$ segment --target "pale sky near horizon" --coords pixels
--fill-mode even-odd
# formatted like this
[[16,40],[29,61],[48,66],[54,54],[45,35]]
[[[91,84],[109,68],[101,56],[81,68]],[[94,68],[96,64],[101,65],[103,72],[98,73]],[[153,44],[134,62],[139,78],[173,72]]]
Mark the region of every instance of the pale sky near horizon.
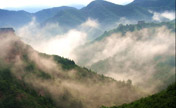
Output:
[[[0,7],[1,9],[10,8],[19,8],[34,7],[52,7],[65,6],[80,5],[84,5],[84,6],[88,4],[92,1],[94,0],[0,0]],[[118,4],[126,4],[131,2],[134,0],[105,0],[111,2]]]

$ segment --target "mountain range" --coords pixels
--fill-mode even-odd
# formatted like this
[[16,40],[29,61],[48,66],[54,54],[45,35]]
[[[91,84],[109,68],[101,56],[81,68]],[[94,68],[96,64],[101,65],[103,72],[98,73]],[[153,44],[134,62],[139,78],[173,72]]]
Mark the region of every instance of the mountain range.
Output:
[[14,27],[19,27],[28,23],[32,20],[33,17],[35,17],[37,21],[41,24],[54,23],[59,23],[61,26],[72,27],[72,28],[84,22],[89,18],[95,19],[99,21],[102,24],[113,24],[113,23],[118,21],[121,17],[131,20],[137,20],[135,21],[142,20],[151,20],[153,15],[153,14],[149,12],[149,10],[162,12],[165,11],[175,11],[175,0],[168,0],[170,1],[164,0],[136,0],[133,2],[124,6],[123,5],[119,5],[102,0],[95,0],[89,4],[85,7],[78,9],[71,7],[65,7],[67,6],[61,7],[56,7],[42,10],[35,13],[30,13],[23,11],[11,11],[0,9],[0,26],[3,27],[11,26]]
[[[136,0],[126,5],[120,5],[102,0],[96,0],[81,9],[66,6],[44,9],[35,13],[31,13],[24,11],[12,11],[0,9],[0,108],[175,108],[176,91],[175,90],[176,85],[175,80],[175,20],[167,22],[151,22],[153,17],[163,12],[175,12],[175,0]],[[56,55],[51,55],[39,52],[35,50],[35,45],[31,44],[29,45],[25,43],[22,37],[17,36],[16,31],[19,27],[20,36],[32,38],[38,43],[42,42],[46,50],[48,41],[41,42],[45,37],[55,36],[59,38],[51,38],[51,45],[54,51],[64,44],[68,44],[68,47],[63,47],[58,51],[69,50],[74,44],[81,43],[84,39],[70,43],[77,37],[70,38],[66,35],[61,35],[54,32],[58,31],[74,29],[69,35],[75,36],[77,31],[86,32],[79,36],[87,36],[85,43],[76,45],[70,53],[76,59],[72,60]],[[137,24],[115,24],[122,19],[138,22]],[[110,30],[104,29],[113,25],[117,27]],[[64,36],[70,42],[54,40],[65,40]],[[93,24],[87,27],[87,22]],[[47,35],[48,31],[52,34]],[[64,43],[62,44],[54,44],[56,43]],[[89,40],[90,35],[92,40]],[[50,38],[45,39],[50,41]],[[34,49],[30,46],[33,45]],[[169,84],[170,86],[166,89]]]

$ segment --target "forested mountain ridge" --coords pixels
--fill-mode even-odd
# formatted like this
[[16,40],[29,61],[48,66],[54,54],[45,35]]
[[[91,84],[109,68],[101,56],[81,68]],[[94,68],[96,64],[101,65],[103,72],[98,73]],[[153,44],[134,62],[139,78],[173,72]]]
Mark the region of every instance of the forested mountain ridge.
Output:
[[97,0],[90,3],[90,4],[80,10],[85,13],[91,18],[96,19],[100,22],[106,22],[111,23],[118,20],[119,19],[123,17],[128,18],[126,19],[136,20],[141,19],[145,20],[146,18],[146,20],[151,18],[152,14],[151,14],[145,10],[144,10],[141,8],[139,8],[135,7],[135,8],[130,6],[126,6],[114,4],[103,0],[102,1]]
[[153,28],[158,27],[165,26],[170,29],[171,29],[171,31],[175,32],[175,20],[171,20],[173,21],[166,22],[162,22],[158,23],[154,22],[150,23],[145,23],[145,22],[141,24],[137,23],[139,24],[125,24],[127,25],[120,24],[117,28],[107,31],[104,32],[101,36],[94,40],[95,41],[101,40],[102,39],[113,34],[114,33],[120,33],[124,34],[128,32],[132,32],[140,30],[146,28]]
[[[29,106],[34,107],[47,107],[68,108],[96,108],[102,105],[110,105],[114,104],[119,105],[124,103],[133,101],[145,95],[141,90],[135,87],[129,82],[117,81],[111,78],[100,75],[88,69],[80,67],[73,62],[75,61],[71,61],[58,56],[48,55],[39,53],[34,50],[29,46],[25,44],[14,34],[12,29],[12,32],[6,32],[0,33],[0,38],[2,42],[0,45],[0,68],[2,76],[1,78],[2,85],[0,91],[3,95],[1,95],[0,100],[0,105],[4,107],[5,106],[12,106],[16,107],[21,108]],[[24,92],[25,100],[18,100],[18,95],[22,96]],[[46,105],[40,104],[44,102],[45,100],[48,104]],[[8,99],[10,103],[3,103]],[[127,92],[123,93],[124,90],[127,90]],[[3,76],[7,74],[7,77],[3,77]],[[111,87],[111,90],[106,89]],[[8,79],[12,77],[12,80]],[[30,88],[28,93],[28,87]],[[31,92],[30,90],[36,90]],[[31,106],[32,103],[35,106]],[[15,87],[12,86],[14,83]],[[36,99],[35,104],[33,103]],[[20,98],[23,99],[23,96]],[[2,29],[2,31],[6,29]],[[25,84],[26,86],[22,86]],[[3,93],[8,93],[4,94]]]
[[13,11],[0,9],[0,108],[88,108],[99,108],[105,106],[115,108],[124,108],[145,108],[160,107],[158,108],[176,107],[174,103],[175,95],[175,83],[169,87],[167,86],[175,82],[175,70],[176,66],[175,61],[175,0],[136,0],[126,5],[120,5],[103,0],[94,0],[86,6],[80,9],[66,6],[44,9],[35,13],[31,13],[24,11]]
[[16,77],[12,74],[10,69],[8,68],[10,67],[4,66],[2,68],[2,64],[5,65],[1,62],[3,61],[0,61],[0,96],[0,108],[27,108],[25,107],[32,108],[56,108],[53,101],[51,100],[50,96],[42,96],[38,93],[32,88],[28,85],[22,81],[15,78]]

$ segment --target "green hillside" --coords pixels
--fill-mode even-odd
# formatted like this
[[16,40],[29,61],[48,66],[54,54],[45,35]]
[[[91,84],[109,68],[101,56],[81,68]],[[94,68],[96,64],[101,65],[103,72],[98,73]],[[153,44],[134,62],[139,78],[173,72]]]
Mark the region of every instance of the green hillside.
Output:
[[[44,101],[48,101],[48,104],[43,108],[56,105],[57,108],[96,108],[102,105],[119,105],[127,102],[128,103],[140,98],[145,95],[141,90],[134,86],[129,82],[117,81],[111,78],[100,75],[86,68],[83,68],[77,65],[73,61],[54,55],[48,55],[39,53],[34,50],[29,46],[20,41],[20,39],[12,32],[8,33],[4,33],[0,34],[0,40],[4,43],[0,43],[1,52],[0,55],[0,67],[2,74],[2,76],[6,74],[3,73],[9,72],[10,75],[14,76],[14,82],[11,77],[2,77],[2,84],[4,80],[10,82],[3,84],[4,86],[2,89],[6,87],[11,89],[4,89],[2,94],[6,97],[11,96],[11,98],[8,98],[10,102],[15,102],[16,96],[19,92],[19,94],[23,94],[23,90],[27,96],[27,99],[18,104],[19,108],[23,106],[27,108],[28,104],[31,104],[36,101],[36,108],[40,108],[44,104],[39,105]],[[36,92],[36,96],[25,90],[26,90],[25,86],[20,85],[16,82],[19,82],[19,84],[23,83]],[[1,105],[6,105],[5,100],[0,101]],[[40,94],[44,99],[40,103]],[[13,85],[17,85],[17,89],[18,93],[16,93],[16,86],[14,88]],[[8,103],[8,105],[12,105],[15,103]],[[14,94],[13,89],[16,95],[12,95]],[[3,69],[9,69],[6,71]],[[109,91],[108,88],[112,88]],[[122,92],[126,90],[126,93]],[[44,97],[49,97],[51,98],[44,98]]]
[[37,93],[34,89],[30,87],[25,83],[24,82],[19,80],[14,77],[9,68],[10,67],[4,66],[2,68],[2,64],[4,65],[0,60],[0,108],[56,108],[54,104],[54,103],[49,96],[42,96]]
[[175,108],[176,106],[175,99],[176,101],[176,83],[175,83],[171,85],[165,90],[151,96],[144,98],[141,99],[136,101],[129,104],[124,104],[120,106],[116,107],[118,106],[110,107],[101,107],[104,108]]

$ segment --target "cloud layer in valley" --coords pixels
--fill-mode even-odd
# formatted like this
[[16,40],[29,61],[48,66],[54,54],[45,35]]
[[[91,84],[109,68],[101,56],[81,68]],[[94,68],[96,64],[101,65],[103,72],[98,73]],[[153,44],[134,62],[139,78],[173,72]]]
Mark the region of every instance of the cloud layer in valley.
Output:
[[[143,94],[141,91],[135,88],[131,84],[124,82],[118,82],[110,78],[105,77],[92,72],[87,69],[76,66],[70,69],[63,69],[62,62],[56,62],[53,56],[41,54],[34,50],[29,46],[20,41],[18,37],[13,35],[5,36],[0,34],[0,40],[4,43],[0,43],[1,52],[0,53],[0,66],[2,66],[1,61],[7,66],[10,65],[10,69],[13,74],[18,80],[26,83],[35,89],[40,95],[45,96],[50,96],[58,107],[70,108],[95,108],[99,107],[103,105],[109,106],[114,105],[118,105],[124,103],[128,103],[135,100],[140,98]],[[64,63],[65,67],[68,65]]]
[[[39,27],[41,26],[35,21],[35,18],[33,18],[33,22],[32,20],[29,24],[22,27],[17,30],[17,34],[22,40],[30,45],[35,49],[38,51],[43,52],[49,54],[53,54],[58,55],[72,59],[74,59],[75,58],[73,54],[72,53],[75,49],[89,41],[90,37],[90,34],[95,33],[95,31],[99,30],[99,25],[97,21],[89,18],[86,22],[82,23],[78,28],[68,30],[67,32],[63,32],[63,29],[65,28],[60,27],[59,24],[48,24],[43,27]],[[98,33],[101,32],[103,31],[99,31]]]
[[[133,32],[128,32],[124,35],[117,33],[111,35],[101,40],[88,45],[83,47],[78,48],[75,52],[75,55],[77,55],[77,63],[81,65],[88,66],[95,71],[99,73],[103,73],[108,76],[115,78],[117,80],[125,80],[132,79],[133,83],[144,87],[150,89],[150,91],[154,91],[158,86],[162,86],[166,80],[174,80],[175,60],[174,61],[175,53],[175,40],[174,42],[175,37],[174,33],[165,27],[161,27],[157,28],[148,28]],[[155,77],[159,75],[158,79]],[[168,73],[162,73],[166,71]],[[164,76],[168,78],[164,79]],[[151,82],[153,83],[151,87]]]
[[[73,60],[80,65],[89,67],[99,73],[112,77],[117,80],[125,80],[132,79],[133,83],[141,86],[148,87],[151,91],[155,90],[157,84],[158,85],[163,85],[163,81],[159,80],[154,80],[156,81],[156,85],[154,83],[154,87],[149,88],[149,81],[153,81],[154,74],[158,73],[161,68],[157,65],[163,61],[167,61],[170,58],[174,58],[174,33],[169,30],[165,27],[158,28],[152,29],[145,29],[138,31],[132,32],[128,32],[124,35],[119,33],[113,34],[104,39],[100,41],[95,41],[94,43],[86,44],[90,42],[89,38],[92,31],[101,29],[101,27],[97,21],[89,18],[86,22],[82,23],[78,28],[71,29],[67,32],[62,33],[58,34],[63,28],[58,25],[60,24],[48,24],[41,28],[37,22],[35,22],[35,18],[32,22],[18,30],[17,33],[22,39],[22,40],[30,45],[35,49],[41,52],[49,54],[53,54],[62,56]],[[121,18],[117,24],[117,25],[121,22],[128,23],[132,22],[124,18]],[[166,70],[169,71],[168,77],[173,75],[174,68],[172,66],[170,70]],[[140,83],[144,81],[147,83]],[[165,12],[164,16],[168,12]],[[172,17],[166,16],[172,19]],[[168,66],[164,68],[169,68]],[[159,60],[156,58],[160,58]],[[172,62],[172,60],[168,62]]]

